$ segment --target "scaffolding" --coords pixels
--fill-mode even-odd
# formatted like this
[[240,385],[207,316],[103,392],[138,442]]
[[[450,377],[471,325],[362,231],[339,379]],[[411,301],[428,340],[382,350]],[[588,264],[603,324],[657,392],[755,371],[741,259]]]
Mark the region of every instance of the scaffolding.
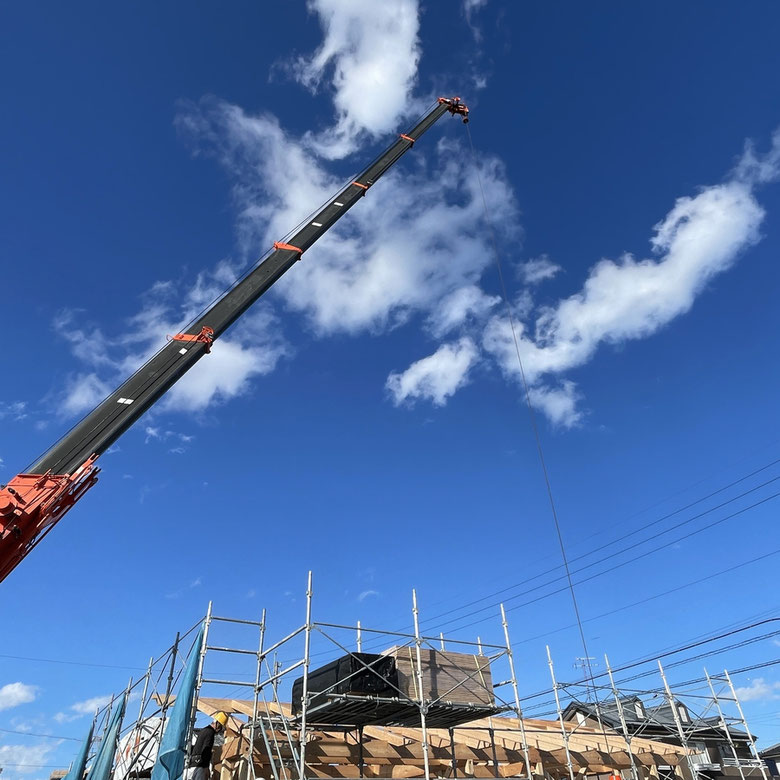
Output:
[[[574,780],[585,775],[638,780],[658,779],[712,780],[716,773],[699,748],[704,730],[720,732],[732,748],[722,765],[741,780],[751,777],[768,779],[729,676],[707,676],[708,703],[718,723],[704,722],[705,713],[680,715],[681,693],[672,694],[659,661],[662,685],[652,690],[618,689],[607,658],[603,685],[594,677],[575,683],[558,681],[549,646],[546,655],[552,683],[551,698],[531,706],[538,709],[551,701],[550,717],[528,717],[529,697],[521,697],[505,609],[499,610],[501,645],[423,634],[416,591],[411,598],[412,633],[314,620],[313,613],[313,580],[309,572],[305,597],[305,623],[285,629],[281,638],[269,643],[266,610],[255,621],[216,615],[210,602],[205,617],[183,634],[177,634],[169,650],[149,661],[146,673],[121,694],[139,698],[137,710],[125,714],[113,780],[138,780],[149,776],[179,681],[202,625],[203,633],[187,744],[191,746],[198,719],[224,711],[228,716],[224,741],[216,755],[222,780],[306,780],[325,777],[378,778],[488,777],[533,780]],[[666,703],[673,721],[659,722],[658,708],[646,707],[641,719],[626,707],[639,695]],[[96,715],[95,751],[119,696]],[[337,662],[350,669],[323,685],[323,669]],[[387,677],[388,657],[393,659],[398,677]],[[584,717],[575,716],[583,702],[590,708]],[[750,742],[750,757],[745,756],[744,739]],[[738,717],[728,715],[736,706]],[[352,689],[357,680],[364,688]],[[685,690],[684,697],[699,695]]]
[[[682,776],[689,780],[711,780],[717,777],[770,780],[766,765],[759,755],[754,736],[749,728],[736,691],[728,671],[719,676],[711,675],[704,668],[704,676],[680,687],[673,692],[661,660],[656,658],[659,687],[629,687],[630,680],[649,676],[649,672],[638,674],[618,686],[608,657],[604,655],[606,670],[600,684],[593,675],[586,681],[562,683],[556,680],[550,652],[548,647],[548,663],[551,671],[554,709],[563,730],[565,723],[575,727],[564,739],[565,746],[579,728],[589,726],[603,728],[605,738],[621,739],[630,764],[628,771],[622,773],[625,780],[642,780],[644,772],[636,753],[637,740],[646,739],[682,747],[682,759],[677,765],[658,763],[655,769],[661,780]],[[567,700],[567,707],[562,707],[561,700]]]

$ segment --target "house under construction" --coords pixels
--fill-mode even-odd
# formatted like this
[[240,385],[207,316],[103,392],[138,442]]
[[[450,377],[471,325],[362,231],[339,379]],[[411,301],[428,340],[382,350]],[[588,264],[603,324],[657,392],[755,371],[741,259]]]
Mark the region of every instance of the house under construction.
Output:
[[[312,582],[309,574],[305,622],[278,640],[269,643],[265,611],[258,621],[224,618],[211,611],[148,666],[148,670],[96,718],[91,756],[112,754],[114,780],[147,779],[155,766],[173,757],[186,767],[195,732],[218,713],[226,713],[228,722],[213,754],[212,780],[303,780],[307,778],[525,778],[529,780],[575,780],[589,775],[612,780],[748,778],[771,777],[757,752],[729,678],[730,696],[716,693],[719,678],[708,678],[720,722],[708,724],[731,749],[718,767],[699,750],[695,734],[677,719],[663,732],[649,719],[643,728],[627,726],[637,719],[623,708],[635,691],[618,691],[610,668],[608,682],[559,683],[548,651],[552,687],[543,694],[521,696],[504,608],[495,628],[500,644],[422,635],[416,598],[413,594],[413,630],[408,633],[314,621],[312,617]],[[659,664],[663,686],[655,693],[679,714],[680,692],[673,695]],[[131,690],[141,695],[137,714],[125,710]],[[171,751],[171,731],[181,727],[179,747]],[[530,718],[527,710],[554,708]],[[125,720],[120,729],[116,724],[120,705]],[[748,751],[731,739],[740,733]],[[590,707],[586,718],[571,714]],[[728,715],[736,705],[740,718]]]

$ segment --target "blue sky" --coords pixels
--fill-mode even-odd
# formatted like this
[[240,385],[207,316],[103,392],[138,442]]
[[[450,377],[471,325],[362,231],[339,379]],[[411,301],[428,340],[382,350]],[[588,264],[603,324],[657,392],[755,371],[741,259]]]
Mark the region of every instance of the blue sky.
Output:
[[[6,371],[0,397],[0,472],[7,480],[25,467],[186,318],[380,150],[438,95],[460,94],[472,108],[473,158],[462,124],[443,119],[161,405],[102,459],[102,481],[3,585],[0,698],[0,760],[8,776],[35,779],[70,760],[77,744],[10,732],[79,737],[89,725],[85,702],[113,692],[207,608],[246,618],[268,607],[273,631],[301,623],[306,570],[315,570],[316,618],[392,628],[409,623],[411,587],[419,592],[424,627],[470,638],[500,639],[493,593],[552,569],[543,579],[505,591],[525,694],[547,686],[545,643],[567,673],[582,650],[568,594],[555,583],[522,596],[522,591],[559,575],[560,554],[522,391],[476,175],[485,188],[563,533],[571,558],[594,550],[577,591],[591,654],[621,664],[762,615],[776,615],[778,430],[778,171],[777,4],[757,1],[747,13],[728,3],[606,4],[598,15],[581,3],[387,2],[375,7],[346,0],[278,4],[4,5],[0,25],[4,101],[1,223]],[[780,673],[773,666],[737,679],[763,747],[780,740]],[[776,636],[706,659],[710,669],[747,667],[780,655]],[[672,681],[700,676],[702,660],[670,670]]]

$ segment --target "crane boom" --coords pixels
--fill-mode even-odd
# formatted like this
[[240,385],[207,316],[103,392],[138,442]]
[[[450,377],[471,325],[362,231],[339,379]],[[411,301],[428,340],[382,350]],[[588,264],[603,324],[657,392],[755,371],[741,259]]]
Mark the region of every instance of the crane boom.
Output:
[[288,270],[410,148],[419,137],[447,112],[468,119],[468,108],[456,97],[438,99],[436,106],[406,133],[402,134],[368,167],[324,206],[313,218],[284,243],[276,242],[270,254],[182,332],[172,339],[24,472],[19,474],[0,490],[0,582],[4,579],[90,487],[96,483],[98,471],[94,461],[104,452],[209,351],[214,340],[220,336]]

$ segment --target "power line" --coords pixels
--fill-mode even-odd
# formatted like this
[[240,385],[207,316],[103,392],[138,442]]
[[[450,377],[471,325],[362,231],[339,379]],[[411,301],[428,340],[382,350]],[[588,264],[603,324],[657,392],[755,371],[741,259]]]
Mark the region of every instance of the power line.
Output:
[[[771,617],[716,635],[680,646],[659,654],[653,654],[612,669],[613,673],[625,671],[682,652],[700,647],[708,643],[733,636],[744,631],[774,622],[780,622],[780,617]],[[536,693],[521,697],[526,700],[546,695],[550,689],[545,689]],[[607,676],[607,672],[602,672],[594,676],[594,680]]]
[[0,654],[0,658],[46,663],[51,663],[86,667],[105,668],[138,671],[136,670],[146,671],[146,667],[127,666],[97,663],[76,661],[14,655]]
[[[711,574],[628,604],[585,619],[584,623],[595,621],[643,604],[710,580],[765,559],[780,554],[780,548],[771,552],[755,557],[726,569],[719,570]],[[528,643],[551,635],[555,633],[575,627],[572,623],[553,630],[531,637],[525,638],[514,644]]]
[[[574,583],[581,584],[611,574],[614,570],[635,562],[723,523],[780,496],[779,491],[754,503],[704,526],[626,560],[615,563],[608,569],[603,569]],[[435,630],[442,627],[484,612],[497,606],[497,604],[492,604],[481,608],[436,625],[427,631]],[[538,602],[567,590],[568,586],[564,586],[545,594],[513,606],[509,611],[513,611],[522,607]],[[560,581],[564,577],[558,577],[521,592],[505,600],[505,604],[522,596]],[[588,565],[574,571],[575,574],[616,557],[623,552],[645,542],[640,542],[618,553],[613,553]],[[457,631],[461,630],[489,620],[489,616],[455,627]],[[671,530],[685,524],[696,518],[691,518],[675,526]]]
[[80,739],[72,737],[60,736],[23,731],[0,728],[0,732],[8,733],[32,737],[75,741],[80,742]]
[[[623,540],[708,499],[780,463],[780,459],[776,459],[687,504],[628,533],[601,546],[583,553],[570,560],[580,560],[618,542]],[[780,476],[776,476],[689,518],[673,525],[652,537],[640,541],[614,552],[603,558],[581,567],[575,571],[575,574],[609,560],[629,550],[653,540],[659,536],[670,532],[752,493],[778,480]],[[437,614],[425,619],[422,625],[427,626],[438,618],[447,616],[538,579],[561,569],[562,564],[542,571],[532,576],[480,598],[446,611]],[[498,606],[499,602],[494,602],[479,610],[473,610],[427,630],[438,628]],[[509,601],[565,578],[561,575],[543,584],[516,594],[505,601]],[[557,594],[566,588],[557,590],[549,595]],[[367,650],[377,645],[368,643]],[[409,626],[405,626],[397,630],[404,630]],[[658,550],[666,548],[659,546]]]
[[60,765],[47,765],[35,764],[13,763],[3,762],[2,767],[29,768],[45,768],[60,769],[63,767]]
[[[570,559],[571,562],[585,558],[632,536],[680,513],[766,470],[779,463],[780,458],[769,463],[698,499],[668,513],[624,535]],[[425,622],[429,622],[438,618],[477,604],[504,593],[563,567],[558,565],[531,577],[503,588],[485,596],[428,618]],[[698,515],[685,522],[697,519],[705,514],[713,511],[779,479],[779,476],[771,479]],[[676,524],[667,529],[663,534],[681,525]]]
[[[694,637],[682,646],[675,645],[653,651],[652,655],[631,660],[614,671],[625,670],[629,668],[651,662],[657,658],[661,658],[735,634],[770,622],[780,620],[777,616],[767,619],[756,619],[768,612],[765,611],[747,619],[754,621],[743,625],[729,624],[719,629],[719,633],[709,633]],[[740,669],[732,670],[732,675],[780,663],[780,658],[775,661],[764,662]],[[548,699],[525,707],[526,711],[536,710],[540,708],[554,704],[554,699]],[[529,699],[551,694],[553,689],[545,689],[542,691],[523,698]],[[667,668],[692,662],[695,658],[691,657],[668,665]],[[717,648],[704,655],[716,655],[730,648]],[[700,682],[706,682],[706,677],[682,683],[681,686]],[[654,669],[641,676],[648,676],[656,673]],[[647,693],[653,691],[646,691],[636,690],[635,693]],[[737,626],[732,630],[728,630],[733,625]],[[758,641],[766,637],[758,637]],[[628,680],[620,680],[621,684]],[[602,677],[604,673],[596,676]]]

